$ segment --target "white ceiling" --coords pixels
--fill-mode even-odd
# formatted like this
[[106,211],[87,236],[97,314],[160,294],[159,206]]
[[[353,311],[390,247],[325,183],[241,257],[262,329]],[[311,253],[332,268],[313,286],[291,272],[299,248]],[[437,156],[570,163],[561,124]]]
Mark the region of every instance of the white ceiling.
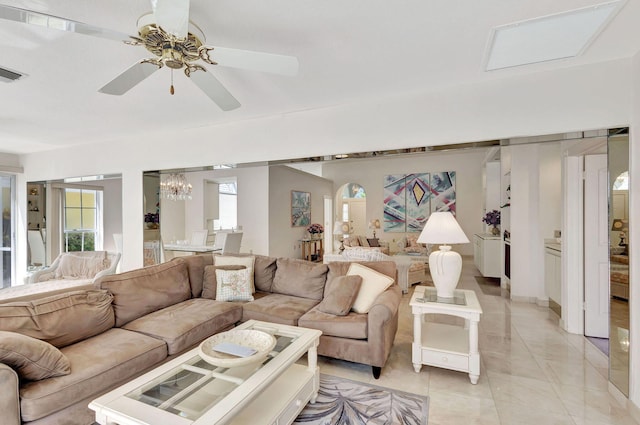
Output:
[[[0,152],[25,153],[44,151],[79,144],[102,142],[169,129],[182,130],[384,98],[412,92],[458,90],[462,86],[528,74],[605,62],[634,56],[640,49],[640,0],[628,0],[623,9],[585,52],[578,57],[488,72],[483,71],[486,45],[493,27],[592,5],[599,2],[586,0],[486,0],[481,2],[452,0],[409,0],[403,1],[345,0],[191,0],[191,18],[207,35],[207,44],[296,56],[301,64],[298,77],[286,77],[227,68],[208,67],[242,104],[238,110],[223,112],[179,72],[174,73],[175,96],[169,95],[170,71],[165,67],[121,97],[101,94],[96,90],[137,61],[151,55],[142,47],[133,47],[103,39],[0,20],[0,66],[29,75],[14,83],[0,83]],[[137,18],[151,9],[147,0],[0,0],[2,3],[80,21],[97,26],[135,35]]]

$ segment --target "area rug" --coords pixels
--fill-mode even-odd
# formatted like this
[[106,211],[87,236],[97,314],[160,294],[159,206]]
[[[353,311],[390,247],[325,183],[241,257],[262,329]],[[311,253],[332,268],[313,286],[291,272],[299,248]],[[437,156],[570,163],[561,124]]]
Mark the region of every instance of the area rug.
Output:
[[315,404],[308,403],[293,424],[316,425],[357,425],[374,424],[379,425],[426,425],[428,416],[428,397],[362,383],[342,378],[321,374],[319,394]]
[[501,290],[500,279],[480,276],[474,276],[476,281],[478,284],[483,294],[493,296],[501,296]]

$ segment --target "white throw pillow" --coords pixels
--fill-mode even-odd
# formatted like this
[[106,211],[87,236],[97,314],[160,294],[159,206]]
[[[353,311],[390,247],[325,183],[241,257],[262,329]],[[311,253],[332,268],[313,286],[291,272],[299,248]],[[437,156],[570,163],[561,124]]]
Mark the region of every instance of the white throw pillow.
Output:
[[255,293],[254,276],[254,267],[255,257],[253,256],[235,257],[237,256],[228,256],[214,255],[214,266],[223,266],[234,265],[245,266],[248,271],[249,280],[251,289],[251,293]]
[[394,283],[394,279],[384,274],[357,263],[352,263],[347,271],[346,275],[357,275],[362,277],[362,282],[357,296],[351,311],[358,313],[368,313],[373,304],[378,296]]
[[215,269],[217,285],[216,292],[216,301],[252,301],[255,299],[252,295],[251,288],[248,277],[248,269],[234,270]]

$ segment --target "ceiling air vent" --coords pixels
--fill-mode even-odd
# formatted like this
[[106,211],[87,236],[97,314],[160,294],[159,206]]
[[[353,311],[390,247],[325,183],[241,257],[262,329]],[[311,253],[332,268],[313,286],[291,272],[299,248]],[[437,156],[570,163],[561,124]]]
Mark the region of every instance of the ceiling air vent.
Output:
[[10,69],[2,68],[0,66],[0,81],[5,82],[12,82],[21,78],[24,75],[17,72],[9,70]]

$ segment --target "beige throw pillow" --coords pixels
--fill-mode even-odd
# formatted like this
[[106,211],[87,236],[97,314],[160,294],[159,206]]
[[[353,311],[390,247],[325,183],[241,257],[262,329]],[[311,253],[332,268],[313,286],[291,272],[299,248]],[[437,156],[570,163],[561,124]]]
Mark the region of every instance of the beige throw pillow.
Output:
[[216,266],[210,265],[204,267],[203,282],[203,287],[201,297],[202,298],[212,299],[215,300],[217,296],[217,287],[218,285],[216,277],[216,270],[237,270],[246,269],[246,267],[238,265],[224,266]]
[[351,309],[359,292],[363,277],[355,275],[351,276],[340,276],[333,279],[328,285],[328,289],[325,293],[325,296],[317,308],[321,311],[325,313],[341,316],[347,315]]
[[249,279],[249,270],[245,268],[239,270],[228,270],[216,269],[215,271],[217,283],[216,298],[217,301],[254,301]]
[[21,378],[33,381],[41,380],[51,377],[66,375],[71,372],[70,363],[68,359],[55,347],[43,341],[24,335],[14,332],[0,331],[0,362],[6,364],[15,369]]
[[352,308],[353,311],[359,313],[367,313],[372,306],[378,296],[394,283],[393,278],[357,263],[352,263],[347,272],[347,276],[357,275],[362,277],[362,282],[357,296]]
[[254,278],[254,270],[255,256],[245,256],[241,257],[216,255],[214,258],[214,265],[218,266],[237,265],[245,266],[248,270],[251,288],[252,293],[256,292],[255,291]]

